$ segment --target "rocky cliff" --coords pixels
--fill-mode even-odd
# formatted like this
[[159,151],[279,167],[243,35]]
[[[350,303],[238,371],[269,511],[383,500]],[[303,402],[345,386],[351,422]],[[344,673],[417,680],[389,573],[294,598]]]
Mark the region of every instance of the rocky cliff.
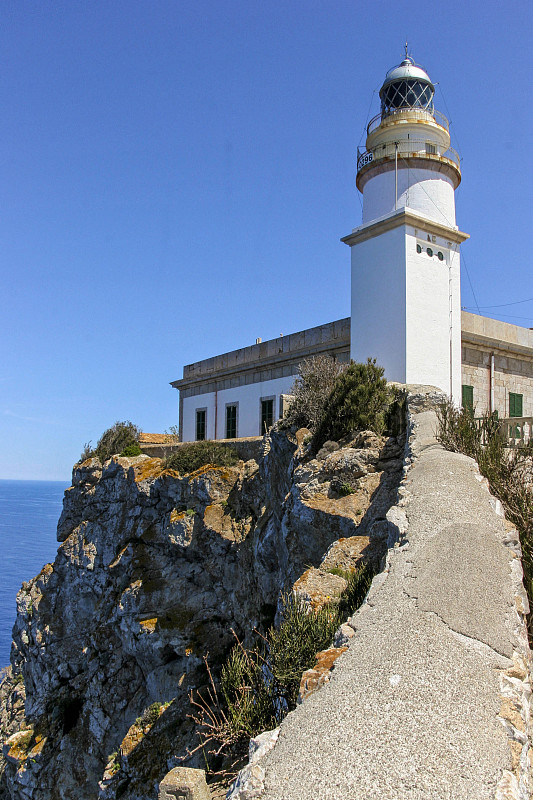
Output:
[[[398,503],[387,512],[388,523],[398,531],[397,541],[388,551],[384,568],[374,579],[364,603],[343,627],[352,629],[347,645],[324,688],[309,695],[274,731],[266,732],[250,742],[250,763],[241,771],[227,800],[338,800],[348,798],[384,800],[530,800],[532,793],[531,655],[526,621],[529,605],[522,581],[521,546],[518,534],[471,458],[446,450],[434,439],[437,422],[432,394],[426,387],[413,387],[406,400],[409,423],[404,472],[398,491]],[[164,781],[170,788],[183,782],[179,769],[171,772]]]
[[161,778],[175,765],[206,766],[197,759],[181,760],[194,740],[188,700],[190,690],[205,683],[203,657],[207,652],[212,663],[219,663],[233,642],[232,629],[246,642],[254,627],[264,628],[273,622],[280,592],[294,586],[313,605],[343,588],[344,579],[327,571],[335,567],[351,570],[362,558],[379,562],[387,544],[386,512],[394,502],[402,467],[402,442],[365,433],[350,441],[329,444],[312,460],[307,452],[304,435],[274,431],[264,442],[264,457],[229,468],[206,467],[186,476],[164,469],[162,460],[142,456],[131,459],[114,457],[102,466],[96,459],[76,465],[58,526],[59,549],[55,561],[22,587],[17,598],[18,614],[13,631],[12,664],[0,687],[0,736],[3,746],[0,797],[13,800],[112,800],[156,800]]

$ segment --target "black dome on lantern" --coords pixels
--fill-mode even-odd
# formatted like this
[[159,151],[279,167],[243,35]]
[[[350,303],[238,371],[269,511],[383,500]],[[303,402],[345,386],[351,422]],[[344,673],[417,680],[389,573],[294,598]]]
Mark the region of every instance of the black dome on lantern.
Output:
[[433,108],[434,86],[426,72],[420,67],[416,65],[414,61],[410,56],[406,56],[402,62],[388,72],[379,93],[381,101],[381,114],[383,118],[398,111],[412,108],[427,111],[432,114]]

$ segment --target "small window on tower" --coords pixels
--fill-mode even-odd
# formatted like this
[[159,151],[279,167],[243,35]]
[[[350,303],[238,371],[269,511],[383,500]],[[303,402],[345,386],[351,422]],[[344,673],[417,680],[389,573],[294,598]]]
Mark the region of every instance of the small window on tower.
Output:
[[438,255],[439,262],[444,260],[444,256],[442,252],[440,250],[437,255]]
[[433,255],[433,251],[432,248],[428,247],[426,250],[427,255],[430,257],[434,256]]
[[436,145],[432,143],[426,143],[426,153],[429,154],[436,155],[437,153]]
[[417,253],[420,254],[422,253],[422,249],[421,245],[417,243],[416,248]]

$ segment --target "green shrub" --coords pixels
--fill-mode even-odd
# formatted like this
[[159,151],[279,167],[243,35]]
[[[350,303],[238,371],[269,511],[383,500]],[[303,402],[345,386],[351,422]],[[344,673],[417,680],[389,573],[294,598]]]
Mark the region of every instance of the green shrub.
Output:
[[265,661],[260,648],[248,650],[239,643],[232,648],[229,656],[222,669],[221,678],[221,687],[230,734],[234,741],[247,741],[254,736],[277,725],[276,713],[270,688],[265,681],[263,670]]
[[346,482],[342,482],[335,487],[337,494],[342,497],[352,495],[356,490],[351,485]]
[[282,428],[294,427],[301,428],[307,428],[314,432],[322,417],[326,402],[340,373],[345,369],[345,365],[340,364],[332,357],[325,354],[304,359],[298,366],[299,374],[290,392],[294,397],[280,424]]
[[118,421],[103,433],[98,442],[94,452],[102,463],[114,455],[123,453],[129,446],[138,445],[139,435],[141,432],[140,428],[129,421]]
[[340,622],[336,608],[327,606],[317,611],[310,612],[305,602],[292,594],[284,600],[281,625],[277,628],[271,627],[267,633],[268,653],[268,665],[273,677],[272,688],[277,699],[290,710],[295,708],[302,674],[306,670],[314,666],[316,653],[329,647]]
[[80,462],[83,462],[89,459],[93,458],[97,456],[96,450],[91,447],[91,441],[85,443],[79,459]]
[[341,577],[348,581],[352,574],[354,570],[346,570],[340,567],[331,567],[326,570],[327,573]]
[[144,725],[148,726],[152,726],[159,718],[162,706],[160,702],[155,702],[147,708],[143,713],[142,717]]
[[325,405],[325,410],[315,433],[312,446],[316,453],[327,440],[337,441],[347,435],[362,430],[371,430],[379,434],[383,433],[388,409],[394,398],[394,393],[384,378],[384,369],[376,364],[375,360],[368,359],[367,364],[353,363],[339,375]]
[[375,571],[372,565],[365,563],[356,569],[348,578],[348,585],[341,595],[338,608],[338,613],[340,621],[342,621],[353,615],[357,609],[361,606],[370,588]]
[[234,449],[219,442],[206,440],[183,445],[175,452],[165,459],[164,464],[165,468],[175,470],[183,474],[187,474],[208,465],[223,467],[235,465],[239,460],[238,455]]
[[131,444],[125,447],[120,456],[129,457],[133,457],[141,455],[141,449],[139,445],[135,443],[136,444]]
[[447,449],[456,452],[461,452],[476,459],[484,457],[485,444],[488,444],[490,453],[498,458],[502,455],[505,445],[503,438],[499,434],[500,423],[495,415],[488,414],[480,418],[475,418],[473,410],[468,408],[457,408],[448,402],[439,406],[437,414],[438,418],[438,439]]
[[137,717],[135,721],[136,726],[144,730],[152,727],[159,718],[161,709],[165,707],[161,703],[156,701],[144,710],[141,716]]

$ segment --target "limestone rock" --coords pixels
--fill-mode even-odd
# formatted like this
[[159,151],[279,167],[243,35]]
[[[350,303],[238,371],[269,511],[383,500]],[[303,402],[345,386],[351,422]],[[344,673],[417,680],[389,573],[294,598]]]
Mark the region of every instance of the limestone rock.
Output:
[[343,623],[339,628],[334,637],[333,646],[336,648],[338,648],[346,646],[355,634],[355,630],[351,625],[347,623]]
[[340,445],[336,442],[327,440],[322,446],[318,452],[316,457],[319,461],[323,460],[330,454],[340,448]]
[[293,591],[296,596],[302,598],[314,612],[329,604],[341,595],[347,585],[346,579],[338,575],[329,573],[323,569],[310,568],[297,580],[293,587]]
[[379,458],[379,450],[376,448],[368,448],[357,450],[352,448],[340,449],[324,458],[324,469],[331,474],[341,475],[347,482],[354,481],[370,472],[375,472]]
[[363,449],[369,449],[378,450],[383,446],[384,438],[372,431],[360,431],[350,443],[350,448]]
[[328,550],[321,564],[322,569],[326,569],[338,568],[350,573],[362,563],[372,563],[376,569],[385,551],[384,542],[367,536],[353,536],[346,538],[342,538],[333,543]]
[[170,771],[160,783],[158,800],[210,800],[211,796],[206,782],[204,770],[178,767]]
[[230,788],[226,796],[226,800],[253,800],[260,797],[264,790],[264,770],[260,764],[256,763],[249,765],[239,772],[237,778]]
[[317,691],[329,681],[331,676],[331,671],[336,660],[346,651],[347,647],[332,647],[317,654],[315,667],[304,672],[302,676],[297,703],[301,703],[309,696]]
[[251,739],[249,745],[249,759],[250,763],[256,763],[264,757],[274,746],[279,736],[280,728],[278,728],[268,731],[266,731]]
[[227,794],[227,800],[252,800],[262,794],[264,787],[263,782],[264,772],[259,763],[262,759],[275,745],[279,735],[280,729],[279,727],[273,730],[265,732],[250,740],[249,749],[249,764],[238,773],[237,777],[230,787]]

